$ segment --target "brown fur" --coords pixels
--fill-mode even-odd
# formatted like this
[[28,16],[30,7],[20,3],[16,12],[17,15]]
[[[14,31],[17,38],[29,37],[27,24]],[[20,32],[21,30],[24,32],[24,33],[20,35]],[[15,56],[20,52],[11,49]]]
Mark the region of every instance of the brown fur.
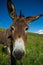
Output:
[[8,36],[10,32],[7,30],[3,30],[5,31],[0,32],[0,44],[7,45],[5,44],[9,41],[6,40],[8,40]]

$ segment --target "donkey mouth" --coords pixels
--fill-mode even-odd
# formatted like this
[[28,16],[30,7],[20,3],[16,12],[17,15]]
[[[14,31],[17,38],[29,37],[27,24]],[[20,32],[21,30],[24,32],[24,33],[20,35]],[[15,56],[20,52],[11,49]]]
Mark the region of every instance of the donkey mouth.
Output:
[[14,57],[18,60],[21,60],[22,59],[22,55],[17,55]]
[[14,56],[16,59],[17,60],[21,60],[23,58],[24,54],[24,52],[22,52],[19,51],[15,53],[14,51]]

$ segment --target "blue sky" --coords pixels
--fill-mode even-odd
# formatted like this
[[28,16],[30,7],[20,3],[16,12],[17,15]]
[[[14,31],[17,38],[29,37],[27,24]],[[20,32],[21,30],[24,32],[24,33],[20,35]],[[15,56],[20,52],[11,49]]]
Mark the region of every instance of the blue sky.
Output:
[[[17,15],[21,14],[20,13],[20,9],[21,9],[23,14],[25,17],[28,16],[34,16],[40,14],[42,14],[43,12],[43,0],[12,0],[15,5]],[[9,16],[7,9],[7,0],[0,0],[0,28],[9,28],[12,23],[12,20]],[[43,17],[41,17],[41,18],[29,24],[29,28],[28,31],[31,32],[37,32],[39,30],[43,30]]]

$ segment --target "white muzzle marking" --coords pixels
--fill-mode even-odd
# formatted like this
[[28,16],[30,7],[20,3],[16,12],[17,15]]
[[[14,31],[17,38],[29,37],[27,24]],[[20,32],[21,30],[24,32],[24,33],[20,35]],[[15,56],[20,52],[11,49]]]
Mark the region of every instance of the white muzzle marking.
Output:
[[24,42],[22,38],[20,38],[16,40],[13,46],[13,54],[15,50],[16,51],[20,51],[23,52],[24,51],[25,53],[25,47]]

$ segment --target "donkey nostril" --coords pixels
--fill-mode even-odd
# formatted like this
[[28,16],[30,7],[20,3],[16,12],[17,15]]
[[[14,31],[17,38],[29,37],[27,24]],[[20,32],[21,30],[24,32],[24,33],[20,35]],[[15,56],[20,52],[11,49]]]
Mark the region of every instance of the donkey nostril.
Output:
[[14,50],[14,55],[17,60],[23,59],[21,58],[23,57],[25,53],[20,51],[15,52]]

